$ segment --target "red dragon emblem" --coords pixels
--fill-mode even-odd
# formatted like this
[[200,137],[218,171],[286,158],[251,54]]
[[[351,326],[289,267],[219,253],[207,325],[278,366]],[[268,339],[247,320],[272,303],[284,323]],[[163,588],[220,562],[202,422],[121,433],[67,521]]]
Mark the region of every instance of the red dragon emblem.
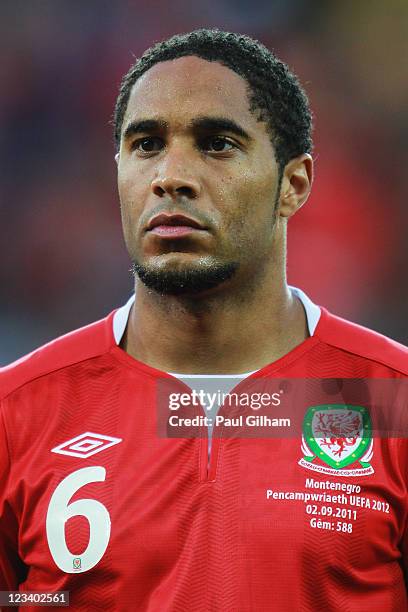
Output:
[[361,428],[362,424],[360,416],[353,411],[344,412],[343,410],[336,413],[324,413],[320,412],[315,415],[314,430],[315,438],[321,438],[320,446],[325,446],[329,448],[333,455],[341,459],[343,452],[347,452],[347,448],[355,445],[359,437],[361,437]]

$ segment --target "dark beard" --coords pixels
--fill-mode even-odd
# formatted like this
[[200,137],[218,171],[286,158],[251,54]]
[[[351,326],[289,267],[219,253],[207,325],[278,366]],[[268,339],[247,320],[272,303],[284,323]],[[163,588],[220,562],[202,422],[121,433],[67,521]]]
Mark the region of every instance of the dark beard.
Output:
[[185,295],[198,294],[213,288],[230,279],[235,273],[239,266],[237,262],[216,265],[208,269],[193,269],[162,271],[158,270],[152,270],[145,266],[137,262],[133,262],[131,270],[133,274],[138,276],[145,286],[162,295]]

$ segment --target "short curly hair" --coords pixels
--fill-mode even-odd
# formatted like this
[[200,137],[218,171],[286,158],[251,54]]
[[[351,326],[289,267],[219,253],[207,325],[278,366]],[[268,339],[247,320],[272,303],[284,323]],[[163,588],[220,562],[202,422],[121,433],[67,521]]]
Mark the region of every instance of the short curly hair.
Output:
[[175,59],[186,56],[195,56],[211,62],[219,62],[245,79],[248,85],[250,108],[252,112],[259,110],[259,120],[264,121],[267,125],[275,151],[276,159],[281,171],[290,159],[312,151],[312,116],[307,97],[297,78],[289,68],[261,43],[247,36],[214,29],[200,29],[184,34],[178,34],[151,47],[134,63],[122,81],[114,112],[114,133],[116,148],[120,149],[121,130],[131,91],[134,84],[144,73],[157,63]]

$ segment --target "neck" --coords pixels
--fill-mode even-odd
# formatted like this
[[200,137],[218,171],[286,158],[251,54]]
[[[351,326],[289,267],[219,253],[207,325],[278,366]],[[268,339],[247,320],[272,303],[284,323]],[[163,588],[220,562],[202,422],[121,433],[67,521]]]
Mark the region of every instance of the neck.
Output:
[[131,356],[160,370],[192,374],[233,374],[256,370],[282,357],[305,339],[308,335],[306,317],[302,304],[289,290],[286,282],[284,261],[275,268],[275,275],[266,269],[263,278],[250,283],[240,283],[241,291],[224,290],[206,297],[179,297],[159,295],[138,282],[135,303],[131,312],[122,346]]

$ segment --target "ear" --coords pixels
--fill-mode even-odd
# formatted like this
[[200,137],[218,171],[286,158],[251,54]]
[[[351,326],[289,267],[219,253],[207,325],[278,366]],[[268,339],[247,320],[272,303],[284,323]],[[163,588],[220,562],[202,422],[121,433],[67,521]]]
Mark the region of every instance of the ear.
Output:
[[120,153],[119,152],[115,154],[115,160],[117,165],[118,165],[120,156]]
[[298,157],[294,158],[287,163],[284,169],[282,179],[279,200],[279,213],[281,217],[289,218],[305,203],[310,193],[313,179],[313,160],[310,154],[305,153]]

